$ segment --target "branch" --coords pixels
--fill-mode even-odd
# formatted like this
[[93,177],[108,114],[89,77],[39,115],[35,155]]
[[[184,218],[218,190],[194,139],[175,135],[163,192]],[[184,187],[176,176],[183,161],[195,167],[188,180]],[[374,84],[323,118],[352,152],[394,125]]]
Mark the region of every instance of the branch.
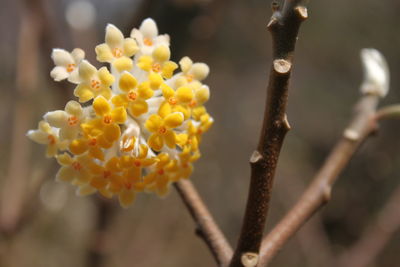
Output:
[[400,186],[398,186],[383,208],[376,219],[366,227],[366,230],[358,242],[357,242],[349,249],[339,257],[338,264],[337,266],[350,267],[365,267],[375,262],[376,258],[385,247],[386,244],[393,238],[393,234],[400,228],[400,215],[398,206],[400,202]]
[[196,233],[204,240],[212,253],[219,266],[226,266],[229,262],[232,256],[232,250],[224,235],[217,225],[209,211],[191,182],[187,180],[182,180],[174,184],[174,185],[179,194],[194,220],[197,225]]
[[376,130],[376,109],[379,99],[387,94],[388,78],[388,74],[386,63],[377,50],[371,49],[364,49],[361,54],[365,70],[365,77],[364,82],[361,87],[362,96],[356,108],[354,118],[317,174],[312,182],[295,205],[264,239],[262,243],[260,255],[261,255],[260,266],[266,266],[288,240],[291,236],[295,234],[304,223],[316,212],[329,201],[333,184],[337,180],[338,176],[350,160],[356,151],[366,138]]
[[[250,158],[251,172],[251,179],[246,209],[238,243],[230,266],[241,266],[251,258],[251,262],[257,261],[257,255],[259,251],[269,205],[275,171],[284,137],[290,128],[286,115],[286,110],[288,95],[288,85],[291,72],[293,55],[298,32],[301,22],[307,18],[307,9],[299,4],[302,1],[289,0],[285,0],[282,9],[274,2],[272,7],[274,12],[268,25],[268,29],[272,35],[273,49],[273,61],[269,77],[269,83],[267,89],[267,97],[263,125],[259,142],[257,149]],[[246,263],[248,265],[254,263]]]

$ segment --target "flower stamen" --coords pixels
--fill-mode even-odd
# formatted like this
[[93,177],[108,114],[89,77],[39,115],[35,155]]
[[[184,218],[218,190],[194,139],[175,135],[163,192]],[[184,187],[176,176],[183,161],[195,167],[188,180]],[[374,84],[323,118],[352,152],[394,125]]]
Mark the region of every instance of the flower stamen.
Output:
[[71,64],[73,63],[69,64],[68,64],[66,68],[67,72],[70,73],[75,70],[76,66],[76,64]]

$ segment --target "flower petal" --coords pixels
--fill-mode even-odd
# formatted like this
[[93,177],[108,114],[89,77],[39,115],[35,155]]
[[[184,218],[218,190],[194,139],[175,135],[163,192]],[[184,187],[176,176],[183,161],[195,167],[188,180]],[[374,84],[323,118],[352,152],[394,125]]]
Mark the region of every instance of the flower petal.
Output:
[[179,102],[187,103],[191,101],[192,100],[194,96],[193,91],[191,88],[187,87],[179,87],[176,92],[177,98]]
[[165,142],[167,146],[171,148],[175,148],[176,142],[176,136],[174,132],[175,131],[169,130],[168,129],[164,135],[163,134]]
[[56,175],[56,180],[58,181],[69,182],[75,179],[76,175],[74,169],[69,166],[62,166],[58,171]]
[[114,82],[115,78],[114,77],[109,71],[106,67],[101,67],[97,73],[100,80],[103,86],[107,87],[111,86]]
[[104,44],[97,45],[95,48],[96,56],[97,54],[96,59],[100,62],[111,62],[114,57],[113,58],[112,52],[110,48],[107,44],[103,43]]
[[108,142],[112,143],[116,141],[120,136],[121,133],[120,128],[117,124],[109,124],[104,127],[104,136]]
[[110,113],[111,111],[111,107],[107,100],[102,96],[99,96],[95,98],[93,102],[93,108],[95,112],[98,116],[103,116]]
[[57,49],[53,49],[51,56],[56,66],[66,66],[69,64],[73,64],[74,62],[74,60],[70,53],[63,49],[59,49],[55,48]]
[[127,71],[133,68],[133,63],[131,59],[127,57],[123,56],[113,61],[113,65],[119,72],[126,71]]
[[152,114],[148,119],[145,124],[146,129],[151,132],[156,132],[161,126],[163,122],[163,120],[160,116],[156,114]]
[[61,81],[69,77],[69,74],[64,66],[55,66],[50,73],[50,75],[56,82]]
[[142,22],[140,28],[139,26],[139,30],[145,37],[152,38],[158,35],[158,29],[156,24],[154,20],[150,18],[147,18]]
[[67,126],[67,121],[69,116],[67,112],[60,110],[55,110],[57,111],[47,112],[44,116],[44,118],[51,126],[59,128]]
[[162,148],[164,144],[163,138],[159,135],[155,134],[153,134],[149,137],[148,141],[148,145],[153,149],[156,151],[160,151]]
[[119,86],[122,91],[127,92],[135,88],[137,84],[137,80],[136,79],[133,75],[128,72],[124,71],[126,72],[123,72],[119,80]]
[[140,116],[142,114],[146,113],[148,110],[148,105],[146,101],[139,99],[138,99],[130,105],[130,112],[135,116]]
[[84,83],[81,83],[76,87],[74,91],[74,95],[79,98],[79,102],[84,103],[90,100],[94,97],[94,94],[92,90],[91,91],[91,87]]
[[170,128],[175,128],[179,126],[183,123],[184,117],[182,113],[178,112],[175,112],[168,115],[164,118],[164,122],[167,127]]
[[119,195],[119,201],[120,205],[124,208],[128,208],[130,204],[131,205],[134,202],[135,198],[135,193],[133,190],[123,189]]
[[91,80],[92,76],[97,72],[97,69],[91,64],[86,60],[82,60],[82,61],[79,65],[79,75],[83,80],[87,81]]
[[134,55],[139,49],[135,40],[131,38],[126,38],[123,43],[123,47],[124,53],[125,56],[130,57]]
[[123,107],[117,107],[111,111],[111,116],[114,122],[120,124],[124,123],[126,121],[127,117],[126,109]]
[[107,44],[112,49],[116,47],[122,47],[124,37],[122,33],[118,28],[111,24],[108,24],[106,28],[105,41]]
[[83,112],[82,106],[76,101],[72,100],[68,102],[67,103],[65,107],[65,111],[71,115],[73,115],[79,118],[82,116]]

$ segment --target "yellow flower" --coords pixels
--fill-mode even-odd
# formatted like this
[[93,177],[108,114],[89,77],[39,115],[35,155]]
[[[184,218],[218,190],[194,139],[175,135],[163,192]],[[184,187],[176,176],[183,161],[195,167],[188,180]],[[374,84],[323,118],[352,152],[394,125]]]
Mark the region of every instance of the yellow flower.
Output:
[[79,66],[79,76],[82,82],[74,89],[74,95],[78,97],[80,102],[84,103],[100,95],[108,99],[111,97],[112,93],[110,87],[114,83],[114,78],[107,69],[106,67],[103,67],[98,70],[86,60],[83,60]]
[[146,100],[152,97],[154,93],[150,88],[149,83],[144,83],[140,84],[137,88],[137,81],[129,72],[124,72],[121,76],[119,82],[119,87],[124,93],[113,97],[112,101],[115,106],[122,106],[126,108],[130,111],[132,115],[137,117],[144,113],[148,112],[148,105]]
[[109,102],[102,96],[97,96],[93,102],[93,109],[97,117],[81,126],[87,131],[90,132],[96,131],[100,134],[93,134],[96,136],[103,136],[109,143],[113,143],[118,140],[121,134],[121,130],[119,125],[125,122],[127,118],[127,114],[125,108],[121,107],[112,108]]
[[157,193],[160,196],[164,196],[168,193],[169,189],[169,185],[172,181],[172,176],[171,169],[174,165],[174,161],[171,161],[170,157],[165,153],[160,153],[157,157],[158,162],[157,162],[153,172],[150,173],[144,177],[144,182],[147,186],[147,190]]
[[83,114],[83,110],[81,106],[78,102],[72,100],[67,103],[65,107],[65,111],[60,110],[49,112],[44,115],[44,119],[52,126],[55,127],[60,128],[59,134],[61,139],[62,140],[66,139],[70,140],[74,139],[78,136],[80,129],[80,125],[84,119]]
[[68,144],[66,141],[61,141],[59,140],[58,131],[56,128],[52,128],[48,123],[44,121],[40,121],[38,125],[38,129],[36,130],[29,130],[27,134],[28,137],[39,144],[47,145],[46,156],[48,157],[52,157],[56,155],[59,149],[60,150],[65,150]]
[[61,166],[56,175],[56,178],[58,181],[71,182],[82,185],[89,183],[90,173],[87,167],[87,163],[91,159],[85,155],[72,158],[69,154],[65,153],[57,156],[57,161]]
[[203,63],[193,63],[191,59],[188,57],[183,57],[179,62],[180,67],[182,71],[182,72],[177,74],[176,76],[175,85],[178,87],[183,86],[189,84],[198,84],[208,76],[209,72],[209,68],[207,64]]
[[160,108],[158,114],[153,114],[146,120],[145,126],[148,131],[152,133],[148,140],[148,143],[151,148],[159,152],[163,147],[165,143],[169,148],[175,148],[176,142],[176,137],[175,132],[171,129],[179,127],[183,123],[184,117],[182,113],[178,112],[171,112],[171,109],[168,103],[164,103]]
[[112,24],[108,24],[106,28],[105,43],[98,45],[95,49],[97,56],[97,60],[101,62],[107,62],[111,63],[119,71],[128,70],[132,68],[133,64],[131,58],[139,49],[134,39],[130,38],[125,38],[120,30]]
[[179,66],[172,61],[169,61],[170,57],[170,50],[168,46],[162,45],[154,49],[151,56],[147,55],[141,56],[138,60],[137,66],[141,69],[147,72],[154,73],[160,75],[164,78],[171,78],[175,69]]

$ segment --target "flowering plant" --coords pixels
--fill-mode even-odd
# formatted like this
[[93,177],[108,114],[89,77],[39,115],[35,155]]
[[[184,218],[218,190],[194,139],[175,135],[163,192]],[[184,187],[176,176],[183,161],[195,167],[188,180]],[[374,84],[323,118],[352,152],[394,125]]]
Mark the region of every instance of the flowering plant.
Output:
[[[200,157],[199,145],[203,133],[209,129],[213,121],[203,104],[209,100],[209,87],[201,82],[208,76],[209,68],[205,63],[194,63],[187,56],[181,59],[178,64],[170,60],[169,35],[159,35],[155,22],[150,18],[143,21],[139,29],[133,29],[129,38],[125,38],[119,29],[110,24],[106,27],[105,43],[96,46],[97,61],[110,63],[110,68],[104,67],[98,69],[84,59],[85,55],[81,49],[75,49],[70,53],[62,49],[54,49],[52,55],[55,66],[50,75],[56,81],[67,80],[76,85],[74,92],[79,101],[70,100],[66,105],[65,109],[47,112],[39,123],[38,129],[28,131],[27,136],[34,141],[47,146],[47,156],[56,158],[61,167],[56,176],[56,180],[69,182],[78,187],[77,193],[82,196],[98,192],[109,199],[117,195],[121,206],[126,207],[134,201],[137,192],[154,192],[161,196],[166,194],[171,183],[190,177],[193,170],[192,163]],[[181,71],[173,74],[179,66]]]

